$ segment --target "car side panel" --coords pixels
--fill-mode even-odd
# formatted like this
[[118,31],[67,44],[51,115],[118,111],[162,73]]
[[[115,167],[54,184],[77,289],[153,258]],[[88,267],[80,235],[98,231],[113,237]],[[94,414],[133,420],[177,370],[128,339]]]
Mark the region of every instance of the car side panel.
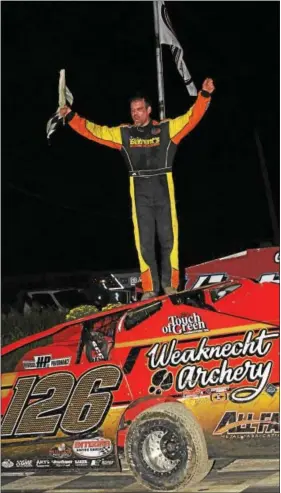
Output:
[[116,364],[71,365],[65,370],[56,371],[49,369],[19,372],[2,375],[2,459],[17,469],[46,467],[51,468],[90,468],[94,470],[119,470],[119,460],[117,455],[116,436],[120,418],[131,400],[131,395],[123,372]]
[[[279,327],[184,305],[172,305],[167,298],[167,302],[163,301],[163,309],[127,332],[120,331],[111,357],[120,362],[127,379],[134,401],[145,399],[145,406],[150,407],[153,399],[161,399],[172,398],[181,402],[195,415],[205,433],[210,457],[276,455],[279,435]],[[186,321],[190,316],[194,322],[194,328],[186,331],[181,321]],[[136,415],[141,411],[135,406]],[[180,323],[174,326],[171,320]],[[134,416],[132,408],[129,415]],[[217,353],[210,353],[216,348]],[[123,429],[123,442],[125,433]]]

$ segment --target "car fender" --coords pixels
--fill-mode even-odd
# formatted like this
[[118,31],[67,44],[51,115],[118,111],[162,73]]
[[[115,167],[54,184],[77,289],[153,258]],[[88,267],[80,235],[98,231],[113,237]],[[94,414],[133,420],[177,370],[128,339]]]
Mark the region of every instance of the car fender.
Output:
[[129,427],[131,423],[139,414],[147,409],[159,404],[162,404],[167,402],[171,402],[180,405],[184,405],[174,397],[170,396],[160,397],[153,397],[147,396],[138,399],[132,402],[126,409],[121,417],[118,428],[117,433],[117,446],[123,448],[125,443],[126,437]]

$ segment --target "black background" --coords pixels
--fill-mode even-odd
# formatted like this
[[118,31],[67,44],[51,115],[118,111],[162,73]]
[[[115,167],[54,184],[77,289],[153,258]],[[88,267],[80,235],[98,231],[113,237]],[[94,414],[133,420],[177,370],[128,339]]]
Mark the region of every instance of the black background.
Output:
[[[154,118],[158,118],[158,103],[152,2],[2,2],[2,274],[39,273],[45,271],[70,271],[80,269],[116,269],[135,268],[138,264],[134,243],[127,170],[119,153],[84,139],[67,126],[58,130],[48,147],[45,130],[46,123],[57,107],[57,90],[59,69],[66,68],[67,83],[74,96],[74,110],[99,124],[116,125],[130,122],[128,99],[138,91],[145,92],[152,101]],[[264,186],[254,136],[254,128],[258,130],[265,156],[276,210],[279,215],[279,2],[175,2],[165,2],[175,31],[184,49],[184,57],[198,90],[207,76],[214,79],[216,90],[210,107],[204,119],[179,147],[174,164],[174,174],[180,230],[180,258],[183,267],[259,245],[261,241],[272,240],[273,235]],[[168,47],[163,47],[166,117],[174,117],[185,112],[193,103],[177,71]]]

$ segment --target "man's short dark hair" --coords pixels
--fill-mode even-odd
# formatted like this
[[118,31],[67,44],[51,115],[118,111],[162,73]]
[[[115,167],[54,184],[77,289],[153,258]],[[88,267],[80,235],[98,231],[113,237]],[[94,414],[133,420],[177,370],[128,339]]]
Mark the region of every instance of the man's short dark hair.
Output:
[[147,107],[152,106],[150,100],[144,95],[140,93],[137,93],[135,96],[129,99],[129,103],[131,106],[131,103],[136,101],[143,100],[144,100],[146,108],[149,108]]

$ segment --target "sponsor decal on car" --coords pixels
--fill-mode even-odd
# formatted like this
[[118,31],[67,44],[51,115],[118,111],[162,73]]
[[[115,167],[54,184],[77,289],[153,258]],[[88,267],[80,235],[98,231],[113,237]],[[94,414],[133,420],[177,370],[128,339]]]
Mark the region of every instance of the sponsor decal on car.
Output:
[[3,460],[2,463],[2,467],[6,468],[10,468],[14,466],[14,462],[9,459],[5,459],[7,460]]
[[268,395],[270,395],[272,397],[274,396],[278,389],[272,384],[268,384],[265,389]]
[[[226,274],[215,273],[217,274],[211,274],[199,275],[194,284],[190,288],[189,286],[190,276],[185,275],[185,289],[189,289],[192,290],[223,282],[228,280],[230,276]],[[270,272],[264,273],[259,275],[256,279],[259,283],[267,282],[271,282],[280,283],[280,279],[279,272]],[[280,253],[278,252],[274,258],[275,263],[280,263]]]
[[222,400],[227,400],[228,398],[228,394],[230,391],[230,387],[215,387],[211,388],[205,388],[201,390],[197,389],[194,391],[192,390],[187,392],[183,392],[182,395],[185,398],[196,398],[194,399],[206,398],[210,399],[213,403],[213,401]]
[[74,460],[74,465],[77,467],[87,467],[89,463],[89,461],[88,460],[84,460],[80,459],[81,460]]
[[114,460],[110,460],[102,459],[101,461],[101,465],[104,466],[110,466],[114,464]]
[[[148,359],[149,370],[156,370],[160,368],[173,367],[179,368],[174,378],[174,387],[177,392],[181,393],[187,390],[191,390],[198,386],[202,389],[216,385],[229,385],[233,383],[238,384],[248,379],[249,385],[233,389],[230,393],[229,398],[232,402],[239,403],[249,402],[255,399],[265,389],[271,374],[273,363],[270,359],[259,362],[259,358],[265,357],[272,348],[272,340],[279,337],[279,332],[270,332],[266,329],[262,329],[257,335],[251,330],[245,333],[243,340],[214,345],[209,343],[208,337],[203,337],[196,347],[188,348],[177,347],[178,342],[176,339],[164,344],[160,342],[155,343],[146,355]],[[246,359],[236,367],[228,361],[241,357]],[[204,362],[213,361],[214,364],[211,369],[199,365],[200,361]],[[254,361],[245,357],[255,357]],[[219,366],[214,366],[217,360]]]
[[272,283],[276,283],[279,284],[280,282],[280,277],[279,273],[269,272],[271,273],[265,273],[258,278],[258,282],[263,283],[268,282]]
[[223,402],[227,400],[227,391],[225,390],[220,390],[218,391],[212,391],[210,395],[210,397],[211,401],[215,403],[218,402]]
[[177,335],[182,334],[208,331],[206,325],[198,314],[194,313],[192,315],[186,316],[168,316],[168,324],[161,329],[164,334],[173,334]]
[[279,412],[262,412],[258,414],[253,412],[247,413],[240,413],[232,411],[226,411],[213,432],[214,436],[223,436],[228,439],[241,438],[255,438],[259,437],[264,438],[270,438],[279,436]]
[[107,438],[101,437],[94,437],[96,438],[85,440],[76,440],[73,444],[73,450],[75,454],[84,457],[94,458],[95,457],[99,458],[104,457],[110,454],[113,448],[111,440]]
[[70,365],[71,359],[71,357],[52,359],[52,355],[43,355],[41,356],[34,356],[33,360],[29,361],[23,361],[23,365],[24,369],[45,368],[53,367],[66,366]]
[[[198,289],[199,287],[203,287],[214,284],[220,283],[225,281],[229,278],[228,277],[227,273],[215,273],[211,274],[207,274],[199,275],[196,281],[192,287],[192,288],[189,289]],[[186,289],[187,287],[187,283],[186,283]]]
[[[5,412],[1,425],[2,438],[40,436],[55,435],[60,429],[63,433],[71,436],[88,432],[98,430],[107,416],[111,406],[112,392],[119,389],[122,379],[122,372],[117,366],[109,364],[99,367],[92,368],[76,378],[73,374],[65,371],[54,372],[43,376],[29,377],[20,376],[16,381],[13,388],[13,396]],[[61,458],[64,451],[59,451],[57,446],[51,449],[56,454],[53,458]],[[84,409],[89,410],[84,417],[79,419]],[[42,405],[46,414],[42,418]],[[44,395],[45,398],[38,399],[38,395]],[[41,425],[44,420],[44,426]]]
[[280,263],[280,252],[277,252],[274,257],[275,264],[276,263]]
[[32,468],[33,466],[33,460],[29,460],[25,459],[23,460],[17,460],[16,463],[16,467],[23,468]]
[[52,447],[49,452],[49,454],[51,457],[58,458],[67,458],[72,456],[72,452],[71,447],[67,446],[63,443],[62,443]]
[[52,464],[57,467],[70,467],[72,465],[73,461],[71,460],[52,460]]
[[91,466],[98,467],[101,465],[101,459],[95,459],[91,461]]
[[96,354],[95,357],[93,354],[92,358],[92,362],[96,362],[104,360],[105,358],[98,345],[96,342],[97,341],[93,341],[95,340],[91,341],[92,347]]
[[41,468],[47,468],[51,466],[49,465],[51,465],[49,460],[37,460],[36,463],[36,467]]
[[170,389],[174,383],[173,376],[172,372],[168,372],[167,370],[163,369],[164,370],[160,370],[153,374],[151,381],[151,385],[152,384],[149,388],[149,392],[150,394],[161,395],[163,391],[166,391]]

